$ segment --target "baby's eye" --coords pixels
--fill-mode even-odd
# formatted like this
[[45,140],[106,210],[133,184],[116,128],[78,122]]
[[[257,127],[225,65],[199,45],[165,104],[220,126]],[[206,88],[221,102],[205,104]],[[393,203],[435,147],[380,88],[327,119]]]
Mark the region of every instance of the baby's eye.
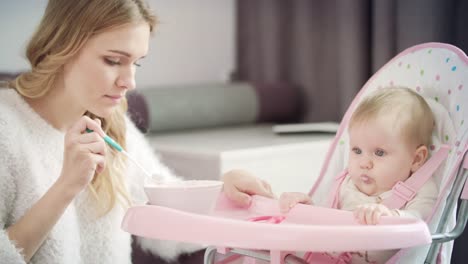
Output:
[[380,149],[379,149],[375,151],[375,155],[380,156],[384,156],[385,155],[385,151]]
[[363,152],[358,148],[353,148],[352,151],[356,154],[360,154]]

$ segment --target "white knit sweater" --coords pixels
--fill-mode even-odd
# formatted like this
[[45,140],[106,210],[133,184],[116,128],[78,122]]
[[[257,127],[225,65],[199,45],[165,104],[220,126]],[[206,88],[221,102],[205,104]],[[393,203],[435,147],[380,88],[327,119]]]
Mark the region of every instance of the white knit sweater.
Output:
[[[61,174],[64,146],[64,133],[55,129],[43,119],[12,89],[0,88],[0,237],[0,263],[24,263],[21,253],[14,245],[14,241],[9,240],[5,230],[20,219],[30,207],[39,200]],[[126,264],[131,263],[131,243],[129,234],[121,230],[120,225],[125,211],[119,205],[103,217],[96,219],[87,200],[89,192],[85,190],[79,194],[66,210],[29,263],[67,264],[98,263]],[[146,169],[159,175],[165,180],[176,179],[170,171],[158,161],[144,137],[127,118],[127,152],[138,160]],[[175,242],[147,240],[141,242],[145,248],[167,259],[173,258],[182,252],[192,251],[201,248],[197,246],[189,246]],[[129,163],[127,173],[128,179],[127,184],[134,200],[141,202],[146,200],[143,188],[144,174],[133,164]]]

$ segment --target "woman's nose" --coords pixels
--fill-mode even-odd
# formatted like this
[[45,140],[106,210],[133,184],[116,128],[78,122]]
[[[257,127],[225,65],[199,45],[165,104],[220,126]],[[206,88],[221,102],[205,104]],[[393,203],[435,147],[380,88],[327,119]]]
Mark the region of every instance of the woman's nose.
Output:
[[136,86],[135,81],[135,73],[134,69],[130,69],[123,72],[121,73],[116,82],[116,85],[121,88],[129,90],[133,90],[135,87]]

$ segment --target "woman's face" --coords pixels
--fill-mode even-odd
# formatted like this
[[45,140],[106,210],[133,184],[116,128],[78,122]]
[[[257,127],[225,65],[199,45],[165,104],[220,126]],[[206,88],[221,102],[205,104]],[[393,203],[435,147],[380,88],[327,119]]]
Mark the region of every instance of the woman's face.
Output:
[[147,54],[150,34],[150,26],[146,23],[141,23],[137,24],[130,24],[107,31],[97,35],[88,40],[78,54],[68,63],[64,67],[63,81],[66,94],[71,96],[83,112],[88,111],[100,117],[106,117],[110,115],[115,107],[120,104],[127,91],[135,88],[135,75],[136,67],[140,66],[138,61]]

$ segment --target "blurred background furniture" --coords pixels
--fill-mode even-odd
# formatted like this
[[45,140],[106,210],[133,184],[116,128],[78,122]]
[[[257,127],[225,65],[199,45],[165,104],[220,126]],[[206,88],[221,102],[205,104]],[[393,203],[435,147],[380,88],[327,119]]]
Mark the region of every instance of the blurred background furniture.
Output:
[[275,134],[272,128],[273,124],[297,122],[301,109],[301,92],[292,85],[284,83],[267,84],[253,83],[229,83],[227,84],[212,84],[158,87],[130,92],[128,97],[130,115],[140,129],[146,132],[147,137],[162,161],[172,169],[176,174],[188,179],[219,179],[222,174],[232,169],[245,169],[271,183],[274,191],[278,193],[285,191],[298,191],[307,192],[319,170],[333,133],[305,133],[281,135]]
[[148,138],[159,154],[163,163],[173,169],[175,173],[189,179],[208,179],[212,180],[219,179],[222,174],[232,169],[244,169],[269,182],[276,194],[286,191],[308,192],[319,172],[333,134],[320,133],[280,135],[276,134],[272,131],[272,124],[259,124],[256,125],[214,128],[185,132],[148,134]]

